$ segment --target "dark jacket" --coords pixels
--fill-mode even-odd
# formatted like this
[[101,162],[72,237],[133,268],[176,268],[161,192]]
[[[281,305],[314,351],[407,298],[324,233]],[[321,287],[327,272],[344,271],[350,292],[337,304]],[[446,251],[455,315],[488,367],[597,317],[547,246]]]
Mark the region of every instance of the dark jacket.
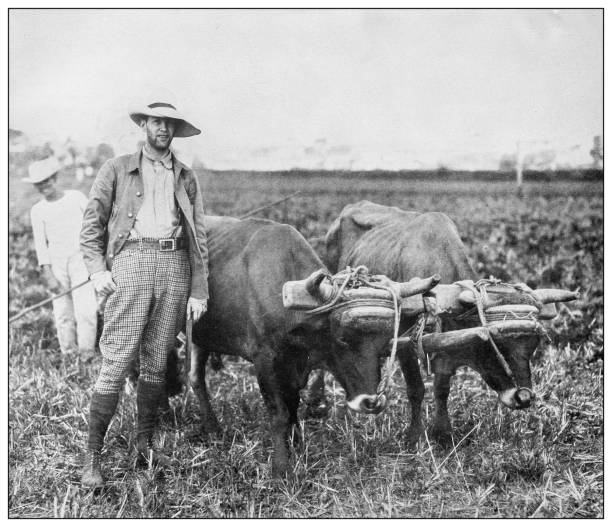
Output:
[[[80,237],[81,252],[90,275],[97,272],[111,269],[113,260],[121,250],[133,226],[144,196],[142,175],[140,170],[141,150],[134,154],[126,155],[109,160],[100,168],[90,192],[88,205],[85,209]],[[174,189],[175,199],[184,219],[184,231],[188,236],[191,270],[191,296],[200,299],[208,299],[208,255],[201,190],[195,173],[178,160],[173,153]]]

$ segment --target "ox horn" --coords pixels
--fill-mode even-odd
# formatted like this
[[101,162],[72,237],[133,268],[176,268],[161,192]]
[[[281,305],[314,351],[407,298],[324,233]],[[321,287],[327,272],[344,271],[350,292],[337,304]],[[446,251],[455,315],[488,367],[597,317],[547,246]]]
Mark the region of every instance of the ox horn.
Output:
[[425,293],[434,288],[441,280],[441,276],[439,274],[435,274],[430,277],[422,279],[420,278],[415,278],[407,282],[403,282],[399,284],[399,293],[400,297],[407,297]]
[[577,291],[571,291],[559,289],[537,289],[533,292],[536,296],[543,304],[557,302],[566,302],[576,300],[581,296]]
[[[577,291],[574,292],[566,290],[556,289],[538,289],[533,291],[533,293],[542,304],[557,302],[566,302],[576,300],[581,296]],[[465,289],[459,293],[458,298],[462,304],[474,304],[476,301],[472,291]]]
[[308,293],[320,301],[325,302],[329,301],[332,298],[334,291],[333,285],[322,281],[329,275],[324,269],[319,269],[313,273],[306,279],[305,288]]

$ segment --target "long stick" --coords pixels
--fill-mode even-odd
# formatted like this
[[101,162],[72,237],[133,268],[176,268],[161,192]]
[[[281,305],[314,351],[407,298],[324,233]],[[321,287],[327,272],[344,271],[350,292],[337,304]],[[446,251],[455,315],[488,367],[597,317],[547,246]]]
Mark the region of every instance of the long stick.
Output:
[[189,384],[190,380],[192,353],[192,341],[193,323],[193,319],[188,314],[186,322],[186,331],[185,354],[185,362],[186,382]]
[[83,282],[76,285],[71,288],[56,295],[27,308],[22,311],[9,319],[9,324],[10,324],[22,317],[29,312],[49,303],[70,293],[74,290],[84,285],[90,281],[89,278]]
[[[68,294],[74,290],[86,284],[89,280],[89,279],[59,294],[38,303],[25,309],[16,315],[9,319],[9,324],[10,324],[22,317],[29,312],[32,311]],[[261,206],[239,217],[239,219],[244,219],[270,207],[277,205],[294,197],[301,192],[297,191],[292,194],[274,202]]]
[[281,199],[263,206],[257,208],[239,217],[239,219],[244,219],[270,207],[277,205],[290,199],[301,193],[297,191]]

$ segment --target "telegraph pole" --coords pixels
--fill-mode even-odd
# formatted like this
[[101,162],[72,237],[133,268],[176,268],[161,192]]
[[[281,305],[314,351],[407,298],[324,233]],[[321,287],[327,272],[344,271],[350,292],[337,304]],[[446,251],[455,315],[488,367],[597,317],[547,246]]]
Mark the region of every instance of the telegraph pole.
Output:
[[516,176],[517,190],[517,194],[520,198],[522,195],[523,171],[523,161],[521,149],[521,142],[519,139],[516,144]]

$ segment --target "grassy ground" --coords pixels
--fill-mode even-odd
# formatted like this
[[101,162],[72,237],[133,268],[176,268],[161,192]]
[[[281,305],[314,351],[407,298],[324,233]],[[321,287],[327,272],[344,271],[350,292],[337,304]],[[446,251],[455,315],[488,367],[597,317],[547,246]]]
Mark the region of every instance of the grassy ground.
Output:
[[[293,475],[284,482],[269,478],[271,446],[266,429],[268,419],[249,363],[225,359],[225,369],[208,374],[210,393],[225,434],[217,441],[204,444],[199,437],[194,395],[184,392],[171,401],[173,413],[160,428],[158,442],[175,463],[164,474],[134,470],[135,396],[129,381],[108,435],[104,466],[111,483],[102,493],[84,492],[79,485],[80,456],[86,439],[88,402],[101,357],[87,361],[78,357],[61,357],[53,331],[51,312],[45,308],[23,318],[9,329],[9,516],[13,518],[68,517],[585,517],[603,517],[603,203],[599,184],[527,185],[527,197],[518,199],[507,184],[420,184],[398,180],[381,184],[367,179],[348,186],[343,178],[298,180],[273,178],[221,177],[205,174],[202,179],[209,213],[238,215],[299,188],[303,195],[263,215],[295,225],[310,240],[320,236],[345,204],[363,199],[419,210],[440,210],[454,217],[479,273],[508,276],[535,285],[582,289],[584,301],[572,303],[549,326],[550,342],[544,342],[532,361],[537,402],[530,410],[513,412],[500,407],[479,377],[467,369],[458,373],[449,399],[455,448],[443,449],[424,437],[415,451],[407,451],[402,440],[409,414],[400,371],[394,373],[389,409],[376,418],[347,413],[341,388],[330,379],[327,396],[333,403],[327,416],[319,419],[303,418],[304,442],[291,460]],[[36,271],[23,193],[20,205],[12,199],[9,274],[10,314],[47,296]],[[430,388],[426,397],[425,420],[433,410]]]

